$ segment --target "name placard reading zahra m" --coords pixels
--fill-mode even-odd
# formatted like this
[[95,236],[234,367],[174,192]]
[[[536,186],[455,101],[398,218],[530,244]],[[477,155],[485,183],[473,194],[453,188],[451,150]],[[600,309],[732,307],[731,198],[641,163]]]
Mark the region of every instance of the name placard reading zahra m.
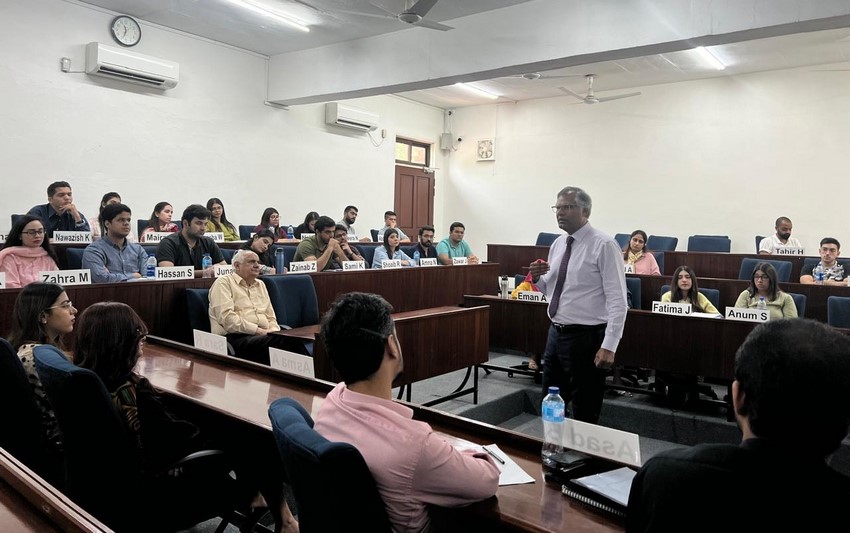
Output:
[[231,265],[214,265],[214,276],[217,277],[223,276],[234,272],[234,267]]
[[194,266],[176,266],[174,267],[156,267],[156,279],[166,280],[187,279],[194,279]]
[[562,444],[566,448],[605,458],[618,462],[640,467],[642,463],[638,435],[572,419],[566,419],[564,429]]
[[680,303],[668,302],[652,301],[652,312],[662,314],[675,315],[680,316],[692,314],[692,305],[688,303]]
[[769,312],[765,310],[743,308],[727,307],[725,317],[730,320],[761,323],[769,320]]
[[222,243],[225,242],[224,233],[222,232],[206,232],[205,235],[211,238],[214,242],[218,243]]
[[365,265],[365,261],[343,261],[342,266],[344,271],[357,270],[365,270],[366,266]]
[[420,258],[419,263],[420,266],[425,267],[429,267],[438,266],[438,262],[436,258]]
[[314,366],[314,362],[312,357],[302,355],[274,348],[269,348],[270,366],[275,369],[288,373],[304,377],[315,378]]
[[222,355],[227,355],[227,341],[226,337],[195,329],[193,329],[193,340],[195,348]]
[[467,265],[468,263],[468,258],[466,257],[453,257],[452,260],[452,264],[455,265]]
[[142,242],[147,243],[159,243],[163,239],[167,237],[173,233],[167,232],[153,232],[142,235]]
[[317,261],[294,261],[290,263],[289,274],[302,273],[317,272]]
[[78,270],[44,271],[39,272],[39,279],[45,283],[52,283],[64,285],[87,285],[91,284],[91,274],[89,269],[80,269]]
[[92,238],[91,233],[86,231],[54,231],[53,236],[50,240],[51,243],[92,243]]
[[522,301],[541,302],[545,302],[547,301],[544,294],[538,291],[517,291],[517,300]]
[[804,249],[801,247],[796,247],[778,246],[774,248],[774,255],[804,255]]
[[382,269],[394,269],[402,267],[401,260],[393,259],[381,260],[381,265]]

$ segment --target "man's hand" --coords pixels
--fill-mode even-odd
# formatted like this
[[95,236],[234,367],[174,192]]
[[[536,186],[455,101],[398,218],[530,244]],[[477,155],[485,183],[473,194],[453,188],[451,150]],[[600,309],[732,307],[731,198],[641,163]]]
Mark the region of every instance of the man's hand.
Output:
[[477,256],[473,254],[468,257],[468,263],[474,265],[480,264],[480,260]]
[[58,210],[60,215],[67,212],[71,214],[76,221],[79,221],[81,218],[79,213],[74,203],[69,203],[62,206]]
[[268,332],[268,330],[261,328],[258,327],[255,334],[261,336],[265,336]]
[[540,276],[547,273],[550,269],[550,265],[545,260],[539,259],[529,264],[529,271],[532,275],[533,280],[535,283]]
[[614,361],[615,353],[609,350],[603,349],[605,348],[600,348],[597,352],[594,361],[595,367],[602,369],[608,369],[612,368]]

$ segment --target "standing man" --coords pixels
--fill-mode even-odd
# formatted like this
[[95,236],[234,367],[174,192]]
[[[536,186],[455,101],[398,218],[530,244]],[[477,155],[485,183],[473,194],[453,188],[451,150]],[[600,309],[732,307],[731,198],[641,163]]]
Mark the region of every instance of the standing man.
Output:
[[90,231],[90,227],[84,215],[78,211],[73,201],[72,189],[68,182],[58,181],[50,184],[47,190],[48,204],[34,206],[27,213],[42,219],[48,238],[52,237],[54,231]]
[[211,216],[210,211],[200,204],[192,204],[185,209],[181,217],[182,225],[181,231],[170,235],[161,240],[156,251],[156,256],[159,267],[186,266],[193,265],[196,271],[202,271],[202,261],[204,254],[209,253],[213,264],[227,264],[218,246],[211,238],[205,237],[206,225]]
[[347,238],[347,228],[341,224],[336,224],[335,229],[334,238],[339,244],[345,256],[347,261],[365,261],[363,254],[359,247],[353,244],[348,243]]
[[759,246],[759,254],[764,254],[769,255],[775,252],[776,247],[785,247],[802,248],[802,244],[798,239],[791,237],[792,228],[793,226],[791,220],[786,217],[778,217],[775,222],[775,234],[762,239]]
[[548,315],[552,323],[549,329],[543,360],[543,390],[545,394],[549,386],[558,386],[565,402],[572,404],[572,416],[578,420],[593,423],[598,421],[603,398],[606,371],[612,367],[617,347],[623,332],[627,309],[626,288],[621,250],[611,236],[592,227],[588,221],[592,207],[591,197],[580,188],[567,186],[559,192],[553,209],[559,226],[567,234],[555,240],[549,251],[548,260],[532,263],[529,268],[535,282],[549,301]]
[[479,259],[473,253],[470,246],[463,240],[465,232],[465,226],[460,222],[453,222],[450,227],[450,235],[439,243],[436,249],[437,257],[442,265],[453,265],[452,258],[457,257],[467,257],[469,264],[479,264]]
[[[347,229],[348,237],[347,235],[347,240],[353,242],[357,242],[358,238],[355,230],[353,226],[354,222],[355,222],[359,212],[357,207],[349,204],[345,209],[343,218],[336,223],[343,224]],[[365,237],[359,240],[361,242],[371,242],[371,238]]]
[[340,269],[342,262],[348,260],[339,243],[334,239],[336,224],[329,216],[322,216],[315,222],[315,235],[302,240],[297,247],[293,261],[316,261],[318,272],[327,270]]
[[105,228],[106,234],[85,248],[82,260],[82,268],[91,270],[93,283],[119,282],[142,277],[146,267],[148,255],[140,244],[128,241],[127,237],[131,232],[131,209],[122,203],[107,205],[100,214],[100,218]]
[[410,242],[410,238],[399,228],[397,226],[397,214],[393,211],[386,211],[384,215],[385,226],[381,228],[378,232],[379,240],[383,240],[384,232],[388,229],[394,228],[398,231],[399,235],[399,240],[402,242]]
[[433,244],[434,234],[435,236],[435,228],[431,225],[424,225],[418,230],[419,240],[414,248],[414,252],[418,251],[420,255],[420,258],[437,258],[437,253],[436,248]]
[[[847,286],[847,281],[843,266],[837,260],[840,253],[840,244],[837,239],[830,237],[826,237],[820,241],[820,245],[819,252],[821,259],[819,263],[823,269],[823,285],[840,286]],[[800,284],[815,284],[813,274],[817,264],[807,266],[802,269],[800,279]]]

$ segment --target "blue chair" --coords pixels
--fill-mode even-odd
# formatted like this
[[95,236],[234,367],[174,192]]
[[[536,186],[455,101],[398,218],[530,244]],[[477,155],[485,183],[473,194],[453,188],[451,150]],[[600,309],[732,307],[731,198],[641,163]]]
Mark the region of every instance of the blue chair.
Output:
[[755,253],[759,253],[759,250],[761,241],[765,238],[764,236],[756,235],[755,238],[755,244],[756,248],[755,249]]
[[209,316],[209,289],[189,288],[186,291],[186,295],[189,323],[191,328],[207,332],[211,331]]
[[744,258],[742,261],[738,279],[745,280],[750,280],[754,271],[756,265],[761,262],[769,263],[774,267],[777,273],[777,280],[781,283],[785,283],[790,281],[792,266],[792,262],[788,261],[771,260],[767,260],[756,258]]
[[152,254],[156,255],[156,250],[157,252],[158,245],[154,244],[143,244],[142,246],[145,251],[148,255]]
[[249,240],[251,237],[251,233],[253,233],[256,226],[246,225],[238,225],[239,236],[241,240]]
[[539,232],[535,245],[538,246],[551,246],[552,244],[561,234],[553,233]]
[[[352,444],[329,441],[313,429],[314,422],[305,409],[292,398],[280,398],[272,403],[268,412],[275,441],[297,504],[299,525],[305,531],[345,531],[353,528],[373,532],[388,532],[392,529],[383,503],[374,480],[361,454]],[[332,513],[327,506],[327,502],[335,502]]]
[[359,246],[359,249],[362,251],[364,259],[366,263],[366,268],[371,268],[374,258],[376,246],[367,245],[365,246]]
[[317,298],[312,278],[309,274],[288,274],[286,275],[263,276],[260,278],[265,284],[279,324],[294,328],[318,324],[319,316]]
[[629,244],[630,238],[630,234],[618,233],[613,237],[618,244],[621,249],[625,249]]
[[141,219],[137,220],[137,235],[140,239],[143,232],[149,225],[149,220],[145,219]]
[[841,328],[850,328],[850,297],[829,296],[827,300],[828,324],[831,326]]
[[82,260],[85,248],[72,247],[68,247],[66,250],[66,268],[71,270],[78,269],[82,269]]
[[238,250],[226,248],[220,248],[220,250],[226,263],[230,264],[232,263],[232,259],[235,254],[235,252]]
[[647,240],[646,247],[651,250],[656,251],[675,251],[678,241],[678,237],[660,236],[650,235]]
[[794,300],[798,315],[799,318],[805,318],[805,313],[807,300],[806,296],[802,294],[792,293],[788,293]]
[[378,242],[378,230],[376,229],[371,229],[370,231],[372,242]]
[[[706,288],[700,288],[699,292],[705,296],[713,306],[721,313],[719,299],[720,301],[720,292],[718,289]],[[661,297],[662,295],[670,290],[670,285],[666,284],[661,287],[660,293]]]
[[11,216],[11,220],[12,226],[14,226],[16,222],[26,215],[22,214],[12,214]]
[[712,236],[699,236],[695,235],[689,237],[687,251],[712,252],[723,252],[728,253],[731,248],[731,241],[728,237]]
[[633,277],[626,276],[626,283],[628,291],[631,296],[631,307],[637,309],[641,309],[641,279]]
[[403,252],[407,255],[412,258],[417,245],[413,244],[412,245],[404,246],[400,247]]
[[665,259],[665,255],[663,251],[652,251],[652,253],[655,258],[659,268],[659,270],[662,274],[664,273]]
[[700,237],[719,238],[727,239],[730,237],[727,235],[711,235],[699,234],[695,234],[694,237]]

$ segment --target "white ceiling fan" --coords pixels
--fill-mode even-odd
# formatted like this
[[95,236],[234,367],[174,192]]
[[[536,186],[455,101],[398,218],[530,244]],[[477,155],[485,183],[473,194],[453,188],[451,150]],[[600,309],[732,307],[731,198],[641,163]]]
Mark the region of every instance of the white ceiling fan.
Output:
[[627,98],[640,95],[641,93],[637,92],[605,97],[598,97],[594,95],[593,84],[596,74],[589,74],[584,76],[586,77],[588,89],[585,96],[580,95],[564,87],[558,87],[561,90],[581,101],[577,103],[594,104],[620,99]]
[[518,74],[516,75],[504,76],[501,78],[519,78],[531,81],[539,80],[554,79],[564,79],[569,78],[580,77],[584,75],[550,75],[542,74],[539,72],[530,72],[528,73]]
[[405,7],[403,11],[399,13],[391,11],[380,5],[373,2],[368,3],[387,14],[381,14],[344,10],[333,10],[337,12],[370,17],[392,19],[414,26],[443,31],[452,30],[452,27],[430,20],[423,18],[434,6],[439,0],[405,0]]

